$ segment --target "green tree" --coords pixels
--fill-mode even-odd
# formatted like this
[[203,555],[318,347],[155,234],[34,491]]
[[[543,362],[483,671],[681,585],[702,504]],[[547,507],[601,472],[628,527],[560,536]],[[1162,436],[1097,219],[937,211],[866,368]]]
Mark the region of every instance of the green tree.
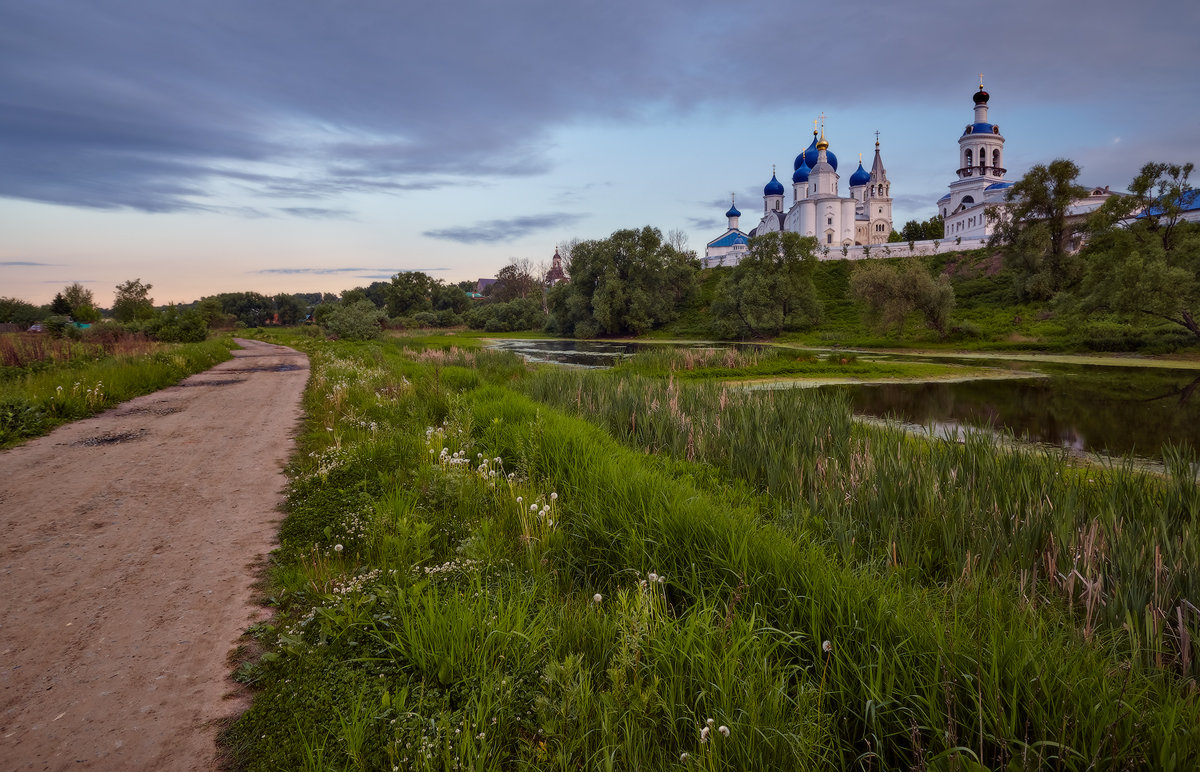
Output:
[[412,315],[432,309],[432,289],[435,281],[425,273],[413,271],[399,273],[392,277],[386,298],[387,315],[393,318]]
[[514,261],[500,270],[496,275],[497,281],[491,285],[487,294],[489,299],[495,302],[507,302],[519,298],[540,298],[543,288],[541,277],[541,272],[536,269],[527,258]]
[[0,297],[0,323],[11,323],[26,327],[44,318],[46,314],[44,309],[20,299],[8,297]]
[[439,281],[434,284],[431,294],[433,309],[438,312],[449,311],[455,314],[466,312],[470,305],[470,300],[463,289],[458,284],[446,284]]
[[326,316],[323,325],[329,334],[341,339],[350,340],[370,340],[379,336],[382,323],[386,317],[383,311],[379,309],[369,300],[365,298],[348,304],[341,304],[333,307]]
[[114,296],[114,302],[112,308],[112,317],[122,323],[148,319],[155,315],[153,300],[149,295],[152,285],[143,283],[139,279],[129,280],[116,286]]
[[49,307],[50,314],[58,316],[69,317],[72,309],[70,302],[64,297],[63,293],[59,292],[54,297]]
[[220,301],[223,312],[233,315],[241,324],[250,327],[263,326],[274,316],[274,304],[271,299],[257,292],[237,292],[235,293],[222,293],[215,297]]
[[295,295],[282,293],[274,296],[273,300],[277,322],[281,325],[294,325],[303,320],[307,312],[307,304]]
[[812,327],[821,320],[821,306],[817,299],[812,277],[818,261],[815,252],[817,243],[815,239],[788,232],[772,232],[750,239],[748,252],[720,283],[711,309],[718,333],[724,337],[756,337],[777,335],[782,332]]
[[939,239],[944,238],[944,223],[940,215],[935,215],[926,221],[908,220],[899,232],[900,236],[896,241],[907,241],[905,242]]
[[574,245],[571,255],[571,282],[557,285],[546,296],[550,317],[548,329],[567,336],[590,337],[603,334],[614,335],[641,334],[677,318],[681,304],[691,297],[695,288],[694,277],[699,265],[693,252],[681,252],[664,241],[659,229],[648,227],[640,229],[618,230],[607,239],[584,241]]
[[909,318],[919,312],[926,326],[945,336],[955,301],[954,293],[946,274],[934,279],[918,261],[909,261],[901,268],[879,262],[866,262],[856,267],[850,278],[850,291],[853,298],[862,306],[868,324],[883,332],[895,327],[897,334],[902,334]]
[[1081,264],[1077,256],[1071,254],[1071,239],[1080,226],[1070,223],[1069,210],[1074,201],[1087,195],[1088,191],[1076,183],[1080,169],[1074,162],[1066,159],[1056,159],[1047,165],[1037,164],[1006,191],[1006,207],[988,209],[987,216],[995,224],[991,244],[1002,249],[1007,265],[1013,268],[1018,296],[1047,298],[1074,285],[1079,280]]
[[1089,238],[1081,254],[1086,270],[1077,295],[1078,310],[1087,313],[1107,311],[1125,318],[1148,317],[1161,319],[1188,330],[1195,338],[1200,338],[1200,225],[1182,220],[1183,208],[1199,194],[1188,183],[1193,164],[1148,163],[1131,183],[1129,196],[1112,196],[1089,221]]
[[71,316],[75,321],[86,322],[99,321],[100,313],[96,307],[92,290],[85,288],[80,282],[74,282],[66,287],[63,292],[64,297],[71,307]]

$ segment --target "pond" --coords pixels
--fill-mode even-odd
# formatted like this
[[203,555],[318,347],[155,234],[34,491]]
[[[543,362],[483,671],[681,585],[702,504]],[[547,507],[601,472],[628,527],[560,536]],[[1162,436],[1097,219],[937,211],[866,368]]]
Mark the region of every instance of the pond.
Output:
[[[1025,441],[1065,448],[1073,452],[1160,460],[1162,448],[1169,443],[1200,451],[1200,362],[1194,370],[1121,365],[1073,364],[1013,360],[928,358],[899,354],[894,358],[910,361],[934,361],[1001,368],[1045,376],[1019,379],[822,386],[845,392],[856,415],[893,419],[940,435],[955,433],[968,426],[1008,434]],[[499,346],[522,354],[531,360],[589,367],[609,367],[618,356],[630,354],[649,344],[595,341],[527,340],[501,342]]]

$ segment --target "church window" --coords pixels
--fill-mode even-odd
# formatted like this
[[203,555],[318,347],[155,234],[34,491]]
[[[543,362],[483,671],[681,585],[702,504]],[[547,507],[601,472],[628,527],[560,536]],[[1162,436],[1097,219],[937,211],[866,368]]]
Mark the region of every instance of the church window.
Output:
[[992,165],[997,167],[1000,166],[1000,149],[994,149],[992,155]]
[[832,242],[832,233],[828,233],[827,236],[827,243],[831,244]]
[[832,217],[827,217],[827,223],[828,225],[832,225],[833,224],[833,220]]
[[965,166],[969,167],[973,165],[973,152],[969,148],[966,152],[966,162]]

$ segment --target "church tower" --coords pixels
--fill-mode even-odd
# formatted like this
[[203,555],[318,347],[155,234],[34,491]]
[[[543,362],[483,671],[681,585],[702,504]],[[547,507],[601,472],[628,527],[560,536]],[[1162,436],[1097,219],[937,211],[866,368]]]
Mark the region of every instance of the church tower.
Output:
[[867,244],[879,244],[886,243],[893,229],[892,212],[892,199],[890,195],[890,183],[881,159],[878,132],[876,132],[875,154],[869,177],[869,181],[865,189],[864,212],[868,221]]
[[946,237],[960,241],[964,239],[984,239],[992,233],[992,225],[987,218],[987,209],[1002,203],[1011,184],[1005,179],[1004,154],[1005,139],[1000,133],[999,126],[988,121],[990,95],[984,89],[981,76],[978,90],[972,97],[974,107],[973,122],[966,125],[958,140],[958,166],[955,179],[949,184],[949,191],[937,201],[937,211],[943,218]]

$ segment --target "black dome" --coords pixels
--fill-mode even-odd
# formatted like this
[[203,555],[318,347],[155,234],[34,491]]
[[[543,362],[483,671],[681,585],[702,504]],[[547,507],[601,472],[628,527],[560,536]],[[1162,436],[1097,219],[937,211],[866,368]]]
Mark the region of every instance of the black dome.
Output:
[[979,89],[973,96],[973,100],[975,104],[987,104],[990,97],[987,91],[986,92],[981,85]]

